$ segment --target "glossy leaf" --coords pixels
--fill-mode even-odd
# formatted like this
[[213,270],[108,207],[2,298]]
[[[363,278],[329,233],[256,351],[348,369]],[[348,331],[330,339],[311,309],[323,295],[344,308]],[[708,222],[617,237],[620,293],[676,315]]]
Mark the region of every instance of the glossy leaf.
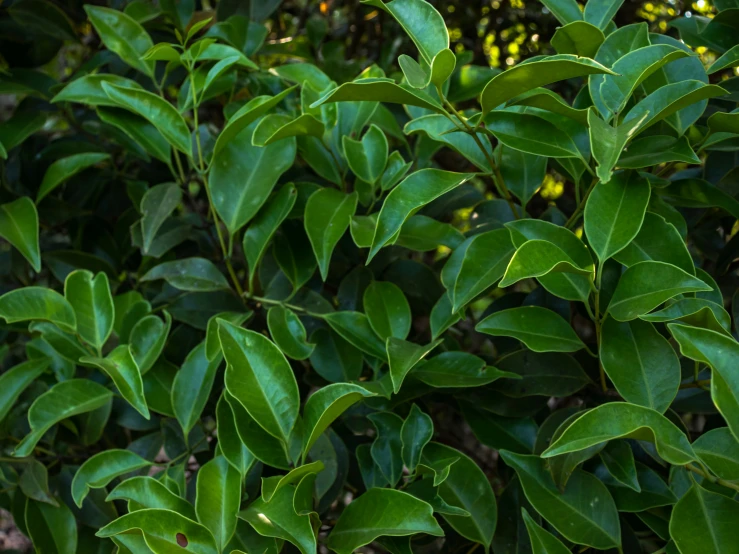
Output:
[[327,279],[332,252],[348,228],[357,206],[358,196],[356,192],[347,195],[330,188],[323,188],[310,196],[305,207],[305,229],[318,263],[323,281]]
[[27,387],[49,367],[51,360],[47,359],[41,359],[37,360],[29,360],[13,367],[4,372],[0,377],[0,422],[4,420],[18,398]]
[[91,272],[84,270],[77,270],[69,274],[65,281],[65,297],[74,310],[77,323],[77,331],[84,341],[93,346],[99,351],[106,342],[113,330],[114,316],[114,307],[107,275],[101,272],[94,276]]
[[152,40],[146,31],[132,18],[121,11],[97,6],[87,5],[85,10],[90,20],[94,26],[104,44],[112,51],[116,53],[127,64],[153,78],[154,72],[154,62],[142,60],[143,55],[153,46]]
[[58,160],[51,164],[45,173],[36,198],[36,203],[40,202],[43,198],[68,179],[90,167],[100,163],[110,157],[108,154],[100,153],[82,153],[66,157]]
[[185,291],[199,291],[203,292],[220,290],[229,288],[228,281],[213,263],[209,259],[197,258],[188,258],[160,264],[150,270],[142,277],[140,281],[150,281],[163,279],[175,288]]
[[390,376],[393,386],[393,392],[397,394],[400,390],[402,384],[407,374],[427,355],[439,345],[441,341],[437,340],[428,345],[422,346],[394,337],[388,337],[386,340],[386,348],[388,359]]
[[225,457],[219,456],[209,461],[200,468],[197,475],[195,509],[199,522],[209,529],[215,538],[218,550],[222,550],[235,531],[241,496],[241,482],[239,473],[226,461]]
[[91,489],[104,487],[117,477],[151,465],[151,463],[132,452],[127,450],[114,449],[101,452],[93,456],[84,462],[77,471],[72,482],[72,496],[77,506],[82,508],[82,503]]
[[190,351],[181,367],[177,373],[172,384],[171,394],[173,411],[184,432],[188,434],[196,424],[209,398],[218,368],[221,362],[221,356],[217,354],[211,360],[207,356],[205,342],[201,342]]
[[11,202],[0,206],[0,236],[16,247],[28,261],[36,272],[41,271],[41,259],[39,247],[39,224],[37,211],[32,201],[27,197],[23,197]]
[[565,554],[571,552],[555,536],[544,529],[532,519],[524,507],[522,510],[522,514],[531,543],[533,554]]
[[293,359],[303,360],[309,357],[314,349],[315,345],[307,342],[307,337],[305,329],[297,315],[292,311],[281,306],[276,306],[269,309],[267,315],[267,320],[270,333],[272,338],[285,355]]
[[324,318],[331,328],[344,339],[360,350],[366,353],[381,359],[386,359],[385,345],[376,334],[373,330],[366,315],[358,312],[350,312],[336,312],[324,315]]
[[555,312],[536,306],[529,306],[499,311],[482,320],[476,327],[477,331],[496,336],[511,336],[520,340],[530,349],[536,352],[573,352],[581,349],[585,346],[570,325]]

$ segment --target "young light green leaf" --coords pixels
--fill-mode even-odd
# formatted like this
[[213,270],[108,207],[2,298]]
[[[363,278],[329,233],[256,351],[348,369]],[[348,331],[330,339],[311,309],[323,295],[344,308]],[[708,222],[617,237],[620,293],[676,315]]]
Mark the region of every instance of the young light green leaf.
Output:
[[404,536],[424,533],[434,536],[442,536],[443,532],[432,515],[433,511],[430,505],[405,492],[390,489],[372,488],[355,499],[342,513],[328,538],[328,546],[338,554],[348,554],[382,536]]
[[436,340],[430,344],[423,346],[394,337],[388,337],[386,340],[386,348],[389,364],[389,371],[393,387],[393,393],[398,393],[407,374],[428,354],[440,344],[441,340]]
[[[242,125],[243,121],[251,119],[253,111],[266,112],[265,106],[274,107],[276,97],[267,99],[242,115],[235,114],[229,123],[233,122],[233,131],[228,124],[221,136],[228,130],[230,139],[222,143],[217,143],[214,152],[210,177],[210,182],[213,204],[231,234],[236,232],[254,217],[267,199],[279,178],[294,162],[296,151],[296,143],[294,138],[288,138],[261,148],[252,144],[252,137],[257,124],[255,119],[248,125]],[[237,117],[241,118],[237,125]]]
[[144,418],[149,419],[149,412],[144,395],[143,384],[140,371],[132,354],[130,345],[119,345],[104,358],[87,356],[80,358],[79,362],[83,365],[100,369],[111,378],[121,394]]
[[110,154],[91,152],[71,155],[60,159],[51,164],[45,173],[37,194],[36,203],[40,202],[44,197],[65,181],[84,170],[109,158]]
[[292,359],[301,360],[308,359],[316,345],[307,342],[306,330],[297,315],[291,310],[282,306],[274,306],[267,311],[267,321],[270,334],[273,340],[284,354]]
[[199,522],[211,531],[218,547],[218,551],[222,551],[235,532],[241,497],[241,480],[239,472],[231,466],[223,456],[217,456],[202,466],[197,473],[195,511]]
[[614,548],[620,545],[620,525],[616,506],[606,487],[595,476],[578,469],[573,472],[564,491],[560,491],[555,485],[545,466],[545,461],[537,456],[517,454],[504,450],[500,453],[503,460],[516,471],[527,498],[536,511],[542,515],[550,524],[566,538],[574,542],[600,549]]
[[70,273],[66,278],[64,287],[65,297],[74,310],[77,323],[77,331],[82,339],[100,351],[113,330],[114,318],[114,307],[107,275],[101,272],[93,276],[92,272],[85,270],[77,270]]
[[570,452],[575,452],[613,439],[624,438],[632,438],[654,442],[658,453],[665,461],[677,465],[684,465],[697,459],[684,433],[665,417],[652,409],[623,402],[611,402],[587,411],[572,422],[541,456],[547,458]]
[[636,319],[626,322],[620,322],[608,317],[602,325],[600,353],[603,368],[622,397],[630,403],[651,408],[660,413],[664,413],[675,398],[680,381],[680,363],[670,343],[650,323]]
[[146,545],[158,552],[174,552],[183,548],[181,542],[187,541],[187,549],[195,554],[210,554],[217,551],[216,542],[211,532],[205,527],[173,511],[162,509],[145,509],[132,512],[122,516],[105,526],[97,532],[96,536],[104,538],[130,533],[136,529],[142,533]]
[[649,312],[667,300],[679,294],[702,291],[708,291],[712,288],[701,280],[670,264],[654,261],[645,261],[629,267],[621,277],[611,299],[608,308],[608,313],[618,321],[629,321]]
[[610,69],[591,59],[583,58],[570,54],[560,54],[539,60],[517,65],[493,77],[487,84],[482,92],[480,100],[483,118],[492,110],[522,93],[537,87],[541,87],[562,80],[594,74],[615,74]]
[[115,53],[127,64],[153,78],[155,65],[153,61],[142,60],[143,55],[154,45],[150,36],[138,22],[122,11],[98,6],[86,5],[84,9],[103,42],[109,50]]
[[495,336],[511,336],[521,341],[531,350],[535,352],[574,352],[581,349],[585,346],[570,325],[557,313],[548,309],[536,306],[527,306],[495,312],[480,322],[475,329],[480,332]]
[[488,479],[476,463],[467,456],[455,449],[435,442],[430,442],[422,449],[421,464],[431,467],[446,466],[449,475],[439,485],[438,495],[449,505],[463,510],[469,513],[469,517],[454,515],[442,514],[443,518],[461,535],[488,548],[491,543],[496,528],[498,516],[494,493]]
[[428,203],[472,178],[473,174],[457,173],[432,169],[422,169],[405,178],[401,183],[394,188],[386,198],[379,215],[372,244],[368,258],[368,263],[379,251],[401,228],[404,222],[419,209]]
[[81,508],[83,501],[89,493],[90,489],[103,488],[115,478],[151,465],[151,462],[128,450],[116,449],[110,449],[98,453],[86,460],[76,472],[71,486],[72,496],[76,505]]
[[296,379],[289,364],[280,350],[268,339],[261,334],[238,327],[224,320],[219,320],[219,336],[227,366],[225,377],[225,384],[228,391],[268,433],[282,440],[287,444],[297,419],[300,401]]
[[192,152],[190,131],[183,117],[172,104],[152,93],[134,88],[103,82],[102,87],[107,95],[120,106],[125,108],[142,117],[154,125],[173,147],[190,157]]
[[388,159],[388,142],[386,136],[380,128],[372,124],[360,141],[355,140],[345,135],[342,140],[345,156],[349,167],[356,176],[373,186],[382,175]]
[[321,188],[310,196],[305,206],[304,226],[318,263],[321,276],[324,281],[328,278],[329,266],[332,252],[346,231],[355,212],[358,200],[358,194],[354,192],[348,195],[331,188]]
[[139,280],[144,281],[151,281],[159,279],[163,279],[175,288],[186,291],[197,291],[202,292],[229,289],[228,281],[213,263],[208,259],[196,257],[161,263],[150,270]]
[[0,205],[0,236],[9,242],[20,251],[36,272],[41,271],[41,259],[39,245],[39,222],[36,207],[28,197],[22,197],[12,202]]
[[641,227],[649,200],[650,190],[649,183],[636,172],[619,172],[607,183],[598,183],[588,198],[585,209],[585,232],[591,246],[602,263],[627,246],[636,235]]

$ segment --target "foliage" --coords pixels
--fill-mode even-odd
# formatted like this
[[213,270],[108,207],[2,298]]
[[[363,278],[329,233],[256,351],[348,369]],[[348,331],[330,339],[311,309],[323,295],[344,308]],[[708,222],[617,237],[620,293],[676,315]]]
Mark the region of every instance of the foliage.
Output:
[[[543,0],[536,17],[557,19],[550,47],[504,71],[475,64],[441,13],[426,0],[363,0],[353,16],[381,20],[395,46],[361,46],[377,64],[346,51],[304,1],[294,41],[277,39],[268,26],[286,20],[279,1],[196,3],[163,1],[62,8],[46,0],[17,0],[4,7],[0,92],[11,96],[12,114],[0,127],[2,272],[1,502],[39,552],[200,553],[352,552],[367,545],[394,553],[425,552],[564,553],[592,549],[622,552],[736,553],[739,539],[739,344],[736,339],[739,207],[735,160],[739,147],[737,2],[716,0],[717,13],[674,19],[668,35],[635,21],[620,25],[618,0]],[[70,63],[57,77],[51,59]]]

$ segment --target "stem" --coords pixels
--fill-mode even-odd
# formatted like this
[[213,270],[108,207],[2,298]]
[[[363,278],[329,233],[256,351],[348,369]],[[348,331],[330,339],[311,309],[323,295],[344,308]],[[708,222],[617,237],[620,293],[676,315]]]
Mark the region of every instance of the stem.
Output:
[[712,483],[718,484],[722,486],[726,487],[739,492],[739,484],[733,483],[714,476],[703,470],[691,464],[687,464],[683,467],[697,474],[702,476],[706,479]]
[[193,115],[199,171],[201,175],[208,200],[210,210],[213,220],[226,267],[236,290],[240,297],[245,293],[233,268],[230,259],[230,249],[227,248],[220,226],[220,222],[214,206],[211,193],[204,162],[200,137],[199,133],[198,108],[193,68],[191,65],[190,70],[191,93],[193,104]]
[[693,382],[682,384],[679,387],[679,389],[700,388],[705,390],[709,390],[706,388],[710,385],[711,381],[710,379],[708,380],[697,380]]
[[507,202],[515,219],[520,219],[518,212],[513,201],[510,193],[506,186],[503,178],[497,165],[490,154],[484,146],[477,133],[467,122],[465,118],[457,111],[444,95],[441,87],[437,85],[437,92],[444,104],[454,115],[464,127],[466,133],[471,136],[485,157],[490,166],[492,171],[493,181],[499,193]]
[[578,205],[575,211],[570,217],[565,224],[565,227],[569,229],[578,221],[580,215],[584,210],[587,200],[592,191],[599,180],[595,177],[587,190],[584,196]]
[[262,304],[275,305],[281,306],[304,314],[308,316],[319,318],[323,318],[323,314],[312,312],[302,307],[282,301],[253,295],[248,293],[244,295],[246,298]]
[[[594,298],[595,304],[595,317],[594,319],[595,323],[596,337],[598,352],[600,352],[601,340],[601,329],[600,306],[600,293],[602,285],[602,280],[603,262],[599,262],[597,269],[596,280],[596,290]],[[607,392],[608,388],[604,368],[602,363],[599,359],[599,374],[601,387],[603,392]]]

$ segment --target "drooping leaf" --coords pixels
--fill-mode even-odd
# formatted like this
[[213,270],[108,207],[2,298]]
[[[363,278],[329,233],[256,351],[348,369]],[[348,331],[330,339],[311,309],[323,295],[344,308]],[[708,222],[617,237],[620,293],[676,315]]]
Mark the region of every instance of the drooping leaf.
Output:
[[50,366],[51,359],[41,359],[35,360],[31,359],[7,370],[0,377],[0,422],[3,421],[22,392],[38,377]]
[[172,384],[171,395],[173,411],[185,434],[189,434],[197,422],[207,402],[211,392],[217,369],[221,362],[221,356],[218,354],[211,359],[207,358],[205,342],[201,342],[190,351],[181,367],[177,373]]
[[366,315],[359,312],[335,312],[324,315],[324,319],[334,331],[347,341],[360,350],[366,353],[381,359],[386,359],[386,354],[385,345],[373,330],[370,324],[369,319]]
[[417,364],[411,373],[413,377],[434,388],[461,388],[483,386],[501,378],[517,378],[513,374],[499,370],[491,366],[487,366],[484,360],[467,352],[449,351],[438,355]]
[[385,135],[380,128],[373,124],[360,141],[355,140],[348,136],[344,136],[342,142],[347,163],[354,174],[364,181],[373,185],[378,181],[384,171],[388,157],[388,143]]
[[11,202],[0,206],[0,236],[16,247],[28,261],[36,272],[41,271],[41,259],[39,245],[39,223],[36,207],[28,197],[23,197]]
[[419,345],[394,337],[388,337],[386,340],[386,348],[388,359],[390,377],[393,385],[393,392],[397,394],[400,390],[402,384],[407,374],[427,355],[439,345],[441,341],[437,340],[427,345]]
[[383,340],[393,337],[404,340],[410,331],[411,323],[411,310],[407,300],[401,289],[391,282],[373,281],[365,290],[363,300],[364,309],[370,325],[375,333]]
[[86,5],[85,10],[90,20],[94,26],[104,44],[112,51],[116,53],[127,64],[153,78],[155,66],[153,62],[142,60],[143,55],[154,45],[151,38],[138,22],[123,12],[113,9],[90,5]]
[[77,323],[77,331],[82,339],[100,351],[113,330],[114,318],[114,306],[107,275],[101,272],[93,276],[92,272],[85,270],[75,270],[67,276],[64,287],[65,297],[74,310]]
[[104,487],[117,477],[151,465],[151,463],[129,450],[111,449],[99,453],[91,457],[82,464],[75,474],[72,484],[72,496],[77,506],[82,507],[83,501],[91,489]]
[[217,456],[202,466],[199,470],[197,475],[195,509],[199,522],[211,531],[219,550],[223,549],[235,531],[241,496],[241,483],[239,473],[227,461],[224,456]]
[[729,427],[721,427],[706,432],[693,442],[692,447],[699,459],[720,478],[729,481],[735,481],[739,479],[739,442],[731,433]]
[[108,494],[106,501],[117,500],[126,500],[134,503],[142,509],[151,508],[156,508],[174,511],[192,520],[196,518],[194,509],[191,504],[168,489],[166,485],[152,477],[146,476],[138,476],[125,479]]
[[143,252],[148,253],[156,236],[158,231],[180,202],[182,197],[181,189],[177,183],[166,183],[165,184],[157,185],[147,190],[141,200],[140,206],[140,210],[142,214],[141,227],[143,242]]
[[110,157],[108,154],[91,152],[72,155],[58,160],[51,164],[45,173],[36,198],[36,203],[40,202],[42,199],[65,181],[88,168],[102,162]]
[[593,266],[581,267],[574,261],[558,246],[545,240],[534,239],[526,242],[516,250],[507,267],[499,286],[506,287],[526,278],[547,276],[553,273],[569,273],[591,277],[593,272]]
[[274,306],[268,310],[267,319],[271,337],[285,355],[291,358],[299,360],[303,360],[309,357],[313,351],[315,345],[307,342],[307,337],[305,329],[297,315],[292,311],[282,306]]
[[305,229],[316,257],[323,281],[327,279],[332,252],[348,228],[357,206],[358,196],[356,192],[347,195],[330,188],[322,188],[310,196],[305,207]]

